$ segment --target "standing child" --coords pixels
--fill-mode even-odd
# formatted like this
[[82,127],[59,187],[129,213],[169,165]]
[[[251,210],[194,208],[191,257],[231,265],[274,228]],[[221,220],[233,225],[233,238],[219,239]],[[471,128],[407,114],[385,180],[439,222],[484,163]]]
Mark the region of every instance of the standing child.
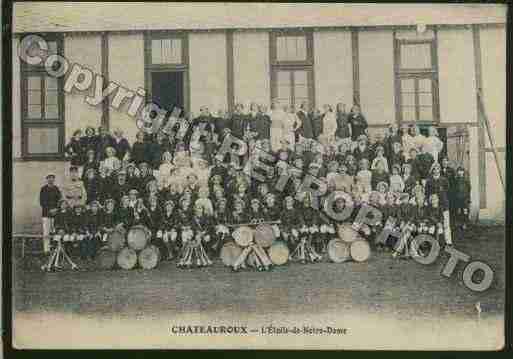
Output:
[[467,226],[469,218],[470,196],[471,186],[470,182],[465,173],[465,169],[462,167],[458,167],[456,172],[456,176],[454,180],[454,191],[453,195],[456,224],[460,226],[465,230]]
[[372,180],[373,174],[369,169],[369,161],[365,158],[363,158],[360,162],[360,169],[357,174],[356,177],[356,181],[360,183],[360,185],[364,187],[363,188],[364,192],[370,193],[372,190]]
[[100,210],[99,202],[95,200],[90,203],[90,209],[86,216],[87,220],[87,226],[88,238],[84,241],[87,243],[88,251],[88,256],[91,260],[95,257],[100,245],[101,239],[101,228],[104,221],[104,214]]
[[177,253],[179,248],[177,240],[178,236],[177,227],[178,222],[176,217],[175,206],[174,202],[171,200],[166,200],[164,207],[164,211],[161,217],[161,221],[159,225],[159,229],[157,232],[157,238],[161,238],[165,245],[167,250],[167,257],[163,257],[166,259],[172,259]]
[[54,184],[55,178],[54,174],[51,173],[46,176],[47,183],[41,188],[40,193],[40,205],[42,209],[42,220],[43,240],[43,244],[44,252],[48,253],[50,249],[50,240],[49,238],[50,234],[53,230],[54,220],[54,216],[57,211],[58,206],[60,201],[62,197],[61,193],[58,187]]
[[399,164],[395,164],[392,168],[392,174],[390,177],[390,191],[393,192],[398,193],[402,193],[405,189],[405,184],[400,174],[401,170],[401,168]]
[[92,259],[93,256],[91,243],[89,241],[88,225],[87,221],[87,217],[84,206],[80,205],[76,205],[73,209],[73,213],[70,219],[70,229],[71,235],[74,241],[78,241],[80,256],[81,260],[87,260]]

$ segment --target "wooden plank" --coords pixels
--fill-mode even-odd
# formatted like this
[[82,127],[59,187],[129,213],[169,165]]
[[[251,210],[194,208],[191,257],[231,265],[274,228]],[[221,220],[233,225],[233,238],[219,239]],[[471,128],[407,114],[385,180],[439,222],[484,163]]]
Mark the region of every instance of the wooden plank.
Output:
[[478,94],[482,87],[482,70],[481,51],[480,40],[479,27],[472,25],[475,72],[475,80],[477,92],[476,93],[476,106],[478,110],[477,114],[479,127],[478,130],[478,153],[479,171],[478,173],[479,189],[480,194],[479,199],[480,209],[486,209],[486,193],[487,187],[485,143],[484,130],[481,119],[481,113],[479,110],[479,94]]
[[233,36],[233,30],[226,30],[226,48],[227,70],[227,108],[229,113],[232,113],[234,109],[234,103],[235,99],[234,94],[234,59]]
[[[109,38],[107,33],[102,33],[101,38],[101,68],[103,79],[103,83],[105,87],[109,82]],[[102,116],[101,125],[109,130],[110,126],[110,112],[109,99],[106,97],[102,103]]]
[[353,100],[354,104],[360,105],[360,89],[359,66],[359,46],[358,29],[354,28],[351,31],[352,60],[353,74]]

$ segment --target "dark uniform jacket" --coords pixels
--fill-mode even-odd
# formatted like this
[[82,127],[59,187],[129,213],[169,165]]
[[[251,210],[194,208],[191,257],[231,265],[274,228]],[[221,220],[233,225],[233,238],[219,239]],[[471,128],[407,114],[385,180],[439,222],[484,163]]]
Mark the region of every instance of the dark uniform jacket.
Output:
[[366,130],[368,126],[367,122],[364,116],[360,114],[360,115],[357,116],[353,114],[349,114],[348,119],[351,125],[352,131],[352,141],[356,141],[359,136],[366,133]]
[[116,151],[116,157],[121,161],[122,161],[127,153],[130,152],[130,145],[127,139],[123,138],[119,139],[119,141],[115,138],[114,137],[113,142],[114,146],[113,146]]
[[69,155],[70,157],[70,164],[73,166],[80,166],[84,163],[85,159],[84,147],[80,140],[76,140],[73,136],[70,141],[65,147],[65,153]]
[[449,185],[448,181],[445,177],[441,176],[437,178],[431,176],[427,179],[425,189],[427,199],[433,194],[438,194],[441,208],[447,209],[449,204],[448,201],[448,195]]
[[58,187],[54,185],[53,186],[45,185],[40,189],[40,205],[42,208],[42,217],[50,217],[50,210],[58,207],[58,203],[62,196],[62,195]]
[[310,139],[314,138],[314,132],[312,118],[308,113],[302,111],[298,111],[297,114],[296,114],[299,120],[300,124],[296,131],[296,133],[306,138]]
[[335,136],[339,138],[345,138],[350,137],[350,124],[348,116],[346,113],[338,112],[336,116],[337,127],[336,129]]

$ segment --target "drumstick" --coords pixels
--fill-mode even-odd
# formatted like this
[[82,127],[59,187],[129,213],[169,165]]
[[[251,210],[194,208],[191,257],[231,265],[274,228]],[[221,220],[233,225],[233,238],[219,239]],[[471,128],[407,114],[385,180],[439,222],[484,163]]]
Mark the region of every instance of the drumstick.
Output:
[[229,227],[234,227],[249,226],[253,226],[263,224],[281,224],[281,223],[280,219],[279,221],[267,221],[257,222],[238,224],[224,224],[224,226]]

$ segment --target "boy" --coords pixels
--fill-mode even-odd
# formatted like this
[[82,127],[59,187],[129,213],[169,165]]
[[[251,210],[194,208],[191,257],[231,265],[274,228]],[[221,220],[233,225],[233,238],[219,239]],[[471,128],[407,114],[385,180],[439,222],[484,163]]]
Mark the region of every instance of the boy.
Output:
[[465,173],[465,169],[462,166],[458,167],[456,172],[456,176],[454,180],[454,190],[453,195],[456,224],[461,226],[462,229],[465,230],[467,226],[468,222],[469,209],[470,205],[470,196],[471,186],[470,182]]
[[99,205],[98,201],[92,201],[90,204],[90,210],[86,217],[87,227],[87,231],[89,235],[84,242],[87,243],[89,259],[93,259],[95,257],[100,244],[101,232],[101,227],[104,220],[103,217],[103,213],[101,213],[99,209]]
[[70,177],[66,181],[63,187],[63,192],[64,198],[68,201],[70,206],[73,207],[77,205],[85,205],[87,200],[87,194],[83,182],[79,179],[78,168],[75,166],[71,166],[69,171]]
[[47,184],[41,187],[40,194],[40,205],[42,209],[42,219],[43,239],[43,243],[44,253],[48,253],[50,249],[50,241],[49,236],[53,228],[54,216],[57,211],[58,206],[60,201],[62,197],[61,193],[58,187],[54,184],[55,178],[54,174],[51,173],[46,176]]
[[71,235],[74,240],[79,242],[80,259],[85,260],[91,259],[93,255],[91,246],[89,242],[88,233],[88,228],[87,217],[84,206],[80,205],[76,205],[73,209],[73,213],[70,218],[70,222],[69,227]]

